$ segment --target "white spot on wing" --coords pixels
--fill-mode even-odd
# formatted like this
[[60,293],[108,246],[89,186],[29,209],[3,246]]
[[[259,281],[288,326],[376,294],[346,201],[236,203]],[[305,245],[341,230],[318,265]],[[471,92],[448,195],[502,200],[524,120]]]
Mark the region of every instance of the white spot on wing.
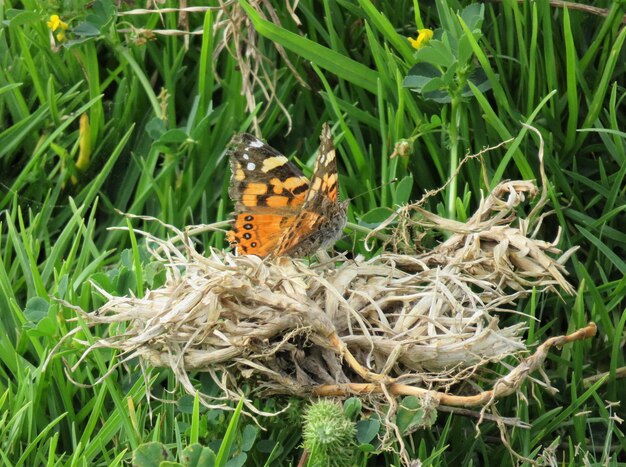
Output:
[[248,146],[255,148],[259,148],[265,145],[264,144],[264,143],[257,139],[256,139],[248,144],[250,145]]
[[249,160],[249,155],[245,153],[244,153],[242,157],[244,160]]
[[248,169],[246,170],[252,171],[256,168],[256,164],[255,164],[251,162],[249,162],[246,167]]

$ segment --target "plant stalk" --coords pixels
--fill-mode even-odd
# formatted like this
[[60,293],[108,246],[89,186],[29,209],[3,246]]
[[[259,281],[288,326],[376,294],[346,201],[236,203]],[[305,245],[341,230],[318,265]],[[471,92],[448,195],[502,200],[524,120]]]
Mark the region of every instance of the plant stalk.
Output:
[[450,122],[448,130],[448,134],[450,139],[450,182],[448,192],[448,219],[456,219],[457,177],[457,170],[459,161],[458,154],[458,147],[459,143],[458,138],[458,131],[460,124],[460,106],[461,102],[459,96],[453,96],[451,104],[451,109]]

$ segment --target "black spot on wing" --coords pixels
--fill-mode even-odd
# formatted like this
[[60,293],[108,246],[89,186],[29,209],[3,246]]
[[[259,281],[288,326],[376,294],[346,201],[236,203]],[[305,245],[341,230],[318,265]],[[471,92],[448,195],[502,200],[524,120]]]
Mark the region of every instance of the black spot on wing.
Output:
[[293,194],[296,195],[300,194],[307,191],[309,189],[309,185],[305,184],[302,184],[302,185],[295,187],[292,191]]

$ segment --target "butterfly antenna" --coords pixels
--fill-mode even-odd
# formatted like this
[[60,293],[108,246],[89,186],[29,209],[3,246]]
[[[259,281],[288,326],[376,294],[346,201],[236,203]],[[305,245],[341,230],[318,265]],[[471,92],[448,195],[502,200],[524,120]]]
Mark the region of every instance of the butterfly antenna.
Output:
[[352,201],[357,198],[368,194],[374,191],[379,190],[382,188],[395,183],[398,181],[398,178],[393,178],[393,179],[389,181],[376,186],[357,195],[348,199],[350,201]]

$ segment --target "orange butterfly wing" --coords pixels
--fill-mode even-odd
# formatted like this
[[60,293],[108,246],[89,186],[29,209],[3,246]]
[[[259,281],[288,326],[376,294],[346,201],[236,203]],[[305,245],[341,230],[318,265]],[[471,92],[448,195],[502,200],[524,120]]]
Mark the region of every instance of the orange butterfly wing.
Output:
[[338,202],[338,178],[335,152],[329,127],[325,123],[322,130],[320,147],[311,183],[298,168],[277,151],[250,134],[239,134],[233,138],[230,156],[232,177],[229,195],[235,203],[235,221],[233,229],[227,235],[227,239],[239,254],[254,254],[260,256],[305,256],[333,242],[339,237],[346,222],[347,203]]
[[266,256],[274,250],[278,241],[285,230],[289,228],[304,202],[309,185],[309,181],[298,168],[277,151],[253,136],[245,133],[235,136],[231,142],[230,159],[232,176],[229,194],[235,205],[235,222],[232,230],[227,233],[227,239],[239,254],[253,254],[262,257]]
[[293,223],[294,217],[290,217],[268,214],[261,214],[243,213],[237,215],[234,224],[233,229],[227,233],[227,239],[237,250],[238,254],[253,254],[262,257],[266,256],[274,250],[278,241],[285,230]]
[[287,255],[292,256],[305,256],[314,252],[318,249],[333,243],[339,237],[346,222],[346,214],[347,204],[338,202],[338,178],[336,154],[329,126],[324,123],[320,137],[320,146],[318,156],[315,163],[314,172],[302,208],[289,228],[285,231],[276,248],[275,256]]

